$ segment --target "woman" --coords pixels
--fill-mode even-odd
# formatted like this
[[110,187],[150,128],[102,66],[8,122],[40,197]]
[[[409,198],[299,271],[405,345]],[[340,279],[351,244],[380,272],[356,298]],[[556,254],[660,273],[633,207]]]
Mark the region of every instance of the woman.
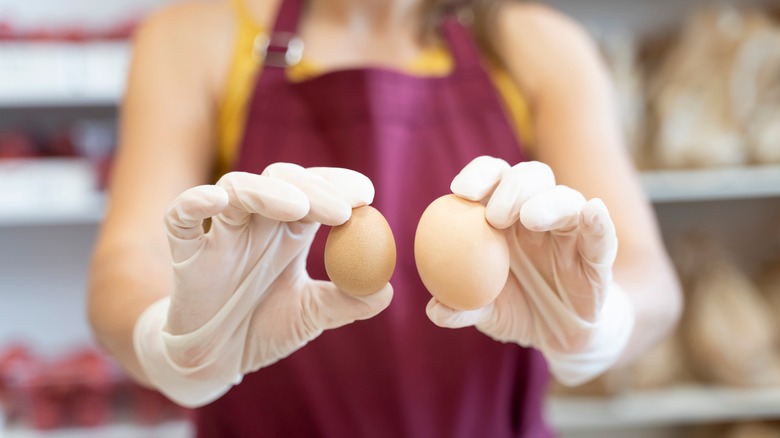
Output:
[[[614,112],[609,81],[592,43],[574,23],[542,5],[522,2],[446,2],[358,0],[237,0],[176,5],[154,15],[139,29],[122,119],[122,132],[111,188],[111,205],[96,247],[91,277],[90,316],[97,338],[138,381],[155,388],[184,405],[196,407],[199,436],[549,436],[541,411],[548,371],[565,384],[579,384],[614,366],[626,365],[672,330],[682,308],[679,289],[648,204],[624,150]],[[461,313],[432,299],[417,275],[412,251],[416,224],[427,204],[451,189],[457,196],[486,203],[486,218],[494,227],[507,230],[512,269],[502,294],[485,308]],[[340,225],[350,217],[351,208],[372,203],[389,219],[398,247],[398,263],[391,284],[367,298],[350,297],[325,280],[318,224]]]

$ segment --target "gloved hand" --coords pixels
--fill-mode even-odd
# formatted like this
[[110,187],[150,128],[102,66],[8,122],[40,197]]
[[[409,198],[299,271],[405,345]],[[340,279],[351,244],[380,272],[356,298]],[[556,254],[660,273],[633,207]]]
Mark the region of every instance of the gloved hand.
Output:
[[[306,258],[319,224],[340,225],[349,219],[352,208],[371,204],[375,191],[369,179],[355,171],[333,168],[305,169],[294,164],[278,163],[267,167],[262,175],[236,172],[227,174],[214,185],[199,186],[185,191],[171,203],[165,219],[175,277],[172,294],[149,307],[136,322],[133,346],[149,382],[175,402],[188,407],[202,406],[220,397],[246,374],[267,366],[291,354],[326,330],[374,316],[389,305],[394,293],[390,284],[375,294],[361,298],[346,295],[330,282],[312,280],[306,272]],[[203,233],[202,220],[212,217],[210,231]]]
[[457,311],[432,298],[426,309],[430,320],[441,327],[456,328],[472,326],[498,341],[515,343],[540,350],[547,360],[553,375],[564,385],[578,385],[592,379],[615,363],[626,345],[633,329],[634,311],[628,296],[612,279],[612,266],[616,256],[618,244],[614,225],[603,202],[598,199],[587,200],[578,192],[568,187],[557,185],[552,171],[547,165],[537,162],[522,163],[510,168],[505,161],[490,157],[479,157],[466,166],[454,179],[451,186],[453,193],[468,200],[486,202],[486,219],[494,228],[506,230],[510,256],[510,274],[503,291],[491,304],[473,311]]

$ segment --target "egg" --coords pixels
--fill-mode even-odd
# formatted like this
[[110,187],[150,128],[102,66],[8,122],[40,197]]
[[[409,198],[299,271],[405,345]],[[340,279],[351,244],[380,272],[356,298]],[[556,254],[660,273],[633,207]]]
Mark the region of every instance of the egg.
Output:
[[380,212],[371,206],[364,206],[353,209],[351,218],[342,225],[331,228],[325,245],[324,260],[327,275],[335,285],[348,294],[356,296],[367,296],[379,291],[388,283],[394,271],[396,262],[396,248],[394,238],[388,222]]
[[420,276],[425,286],[432,295],[442,303],[457,310],[473,310],[489,304],[500,294],[506,283],[509,272],[509,251],[504,232],[491,226],[485,218],[485,208],[482,204],[462,199],[454,195],[447,195],[439,198],[429,205],[419,220],[414,243],[415,262]]

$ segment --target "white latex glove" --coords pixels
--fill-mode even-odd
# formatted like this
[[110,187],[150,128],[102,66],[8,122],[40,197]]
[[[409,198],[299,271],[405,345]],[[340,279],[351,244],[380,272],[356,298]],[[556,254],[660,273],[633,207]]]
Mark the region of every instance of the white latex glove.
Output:
[[[193,407],[204,405],[220,397],[246,374],[267,366],[291,354],[326,330],[374,316],[389,305],[393,294],[390,284],[376,294],[361,298],[346,295],[330,282],[312,280],[306,272],[306,258],[319,224],[340,225],[349,219],[352,208],[371,204],[375,190],[369,179],[355,171],[333,168],[305,169],[294,164],[278,163],[267,167],[262,175],[236,172],[227,174],[214,185],[200,186],[185,191],[170,204],[165,220],[172,255],[175,278],[172,294],[149,307],[137,321],[134,333],[135,352],[150,383],[171,399],[184,406]],[[202,220],[212,217],[210,230],[204,234]]]
[[547,165],[537,162],[522,163],[510,168],[505,161],[490,157],[479,157],[466,166],[452,182],[451,189],[456,195],[469,200],[486,202],[486,219],[494,228],[506,230],[510,255],[510,274],[506,285],[495,301],[480,309],[469,311],[458,311],[448,307],[433,298],[427,307],[427,315],[437,325],[450,328],[473,326],[497,341],[510,342],[540,350],[546,358],[553,376],[564,385],[579,385],[597,376],[615,363],[626,345],[633,329],[634,310],[627,294],[612,281],[612,266],[616,256],[618,244],[614,225],[603,202],[597,198],[587,201],[578,191],[556,184],[552,170]]

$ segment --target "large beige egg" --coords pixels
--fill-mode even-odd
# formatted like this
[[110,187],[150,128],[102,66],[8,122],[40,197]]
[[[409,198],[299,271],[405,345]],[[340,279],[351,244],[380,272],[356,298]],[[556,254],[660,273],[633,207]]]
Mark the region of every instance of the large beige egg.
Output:
[[388,283],[394,271],[396,260],[396,250],[394,238],[388,222],[378,210],[369,206],[364,206],[353,209],[351,218],[344,224],[332,228],[326,241],[324,259],[326,271],[331,281],[346,293],[357,296],[366,296],[377,292]]
[[432,202],[422,215],[417,228],[414,246],[415,260],[419,274],[428,291],[443,304],[458,310],[473,310],[487,305],[500,294],[506,283],[509,271],[509,255],[507,242],[503,232],[492,227],[485,219],[485,208],[482,204],[465,200],[454,195],[446,195]]

